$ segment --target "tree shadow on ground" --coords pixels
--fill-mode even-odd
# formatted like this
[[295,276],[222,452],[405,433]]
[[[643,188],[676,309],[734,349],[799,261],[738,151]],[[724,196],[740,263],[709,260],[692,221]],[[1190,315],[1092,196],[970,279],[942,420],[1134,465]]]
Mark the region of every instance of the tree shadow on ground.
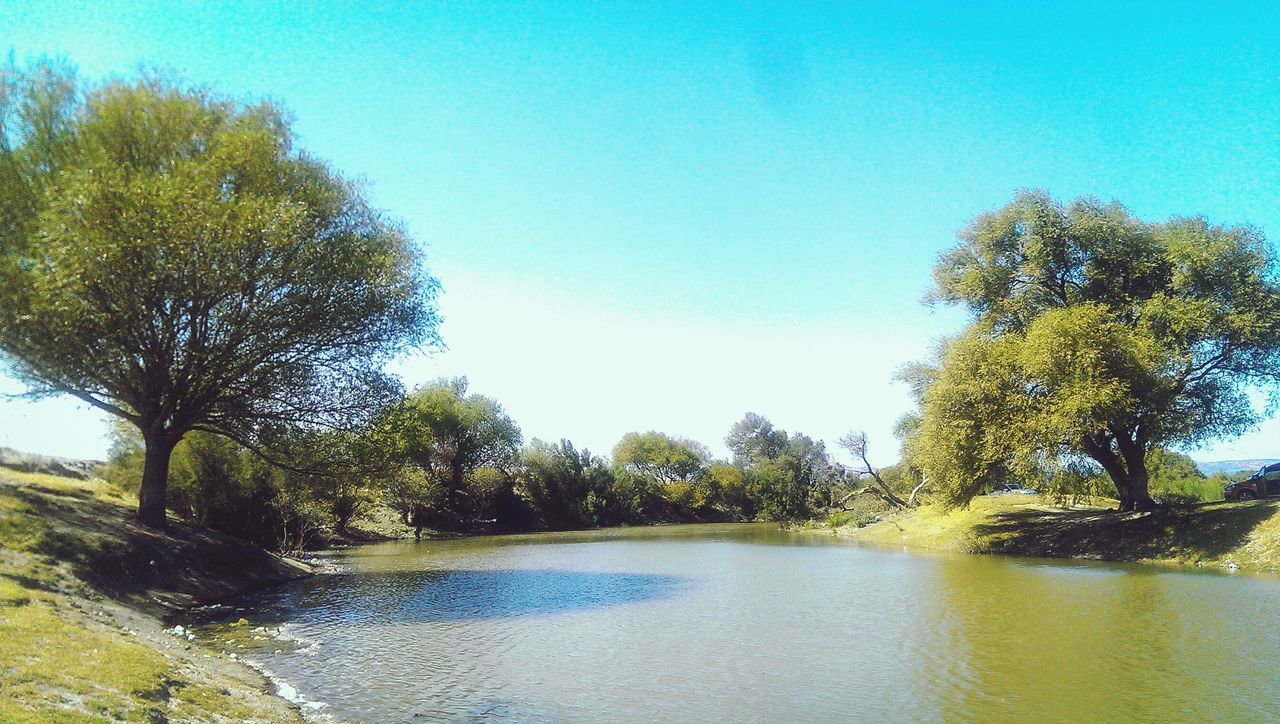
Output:
[[1280,511],[1280,504],[1274,500],[1234,505],[1215,503],[1184,507],[1170,507],[1143,513],[1122,513],[1115,511],[1083,510],[1053,511],[1026,509],[996,514],[991,522],[976,525],[975,530],[987,551],[1035,556],[1073,557],[1120,561],[1148,559],[1177,559],[1187,561],[1216,559],[1245,544],[1254,529]]
[[[15,561],[22,557],[44,558],[43,565],[66,564],[92,591],[116,600],[125,600],[154,613],[170,613],[196,603],[224,598],[242,591],[309,575],[306,567],[276,557],[254,545],[211,531],[171,520],[167,531],[150,530],[137,522],[134,508],[74,487],[64,490],[0,479],[0,498],[8,499],[0,543]],[[1,572],[34,587],[58,590],[62,583],[56,575],[44,579],[32,575],[30,565]]]

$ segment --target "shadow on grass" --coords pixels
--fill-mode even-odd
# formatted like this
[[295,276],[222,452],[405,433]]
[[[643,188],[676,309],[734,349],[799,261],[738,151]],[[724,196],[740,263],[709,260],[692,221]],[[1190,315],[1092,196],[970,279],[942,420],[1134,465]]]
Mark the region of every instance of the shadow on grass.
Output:
[[1234,505],[1215,503],[1179,508],[1167,508],[1145,513],[1125,513],[1093,510],[1065,511],[1021,510],[996,514],[992,522],[975,525],[975,530],[988,551],[1035,556],[1065,556],[1120,561],[1147,559],[1177,559],[1191,562],[1219,558],[1244,544],[1254,529],[1277,513],[1280,504],[1272,500]]
[[[13,549],[12,557],[32,555],[68,565],[79,580],[98,593],[117,600],[126,600],[161,614],[196,603],[223,598],[255,588],[306,576],[306,572],[250,544],[218,533],[171,520],[168,531],[156,531],[138,524],[133,507],[75,489],[68,491],[0,480],[0,495],[18,502],[0,530],[0,547]],[[62,583],[57,576],[37,577],[13,567],[6,575],[38,588],[61,591]]]

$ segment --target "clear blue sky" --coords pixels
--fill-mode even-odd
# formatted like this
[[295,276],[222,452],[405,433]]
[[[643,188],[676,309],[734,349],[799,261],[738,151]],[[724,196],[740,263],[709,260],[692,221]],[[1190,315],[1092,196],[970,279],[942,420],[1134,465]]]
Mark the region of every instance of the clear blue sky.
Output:
[[[959,328],[961,315],[920,306],[933,260],[971,215],[1005,203],[1019,187],[1043,187],[1063,199],[1085,194],[1118,199],[1146,219],[1198,212],[1224,223],[1249,222],[1280,239],[1280,4],[1099,3],[642,4],[638,3],[130,3],[10,2],[0,5],[0,39],[22,60],[46,54],[65,55],[89,78],[128,72],[141,63],[171,67],[229,94],[276,97],[293,111],[303,146],[367,181],[374,202],[404,220],[442,281],[447,351],[396,365],[410,387],[443,374],[469,374],[474,390],[499,398],[531,437],[568,438],[603,453],[627,430],[654,428],[699,439],[718,449],[726,429],[748,409],[830,442],[849,428],[867,428],[882,460],[897,456],[890,425],[908,406],[905,390],[889,381],[894,367],[928,354],[931,340]],[[102,418],[65,400],[36,403],[0,402],[0,445],[77,455],[103,455]],[[1196,453],[1199,459],[1280,455],[1280,425],[1269,423],[1258,433]]]

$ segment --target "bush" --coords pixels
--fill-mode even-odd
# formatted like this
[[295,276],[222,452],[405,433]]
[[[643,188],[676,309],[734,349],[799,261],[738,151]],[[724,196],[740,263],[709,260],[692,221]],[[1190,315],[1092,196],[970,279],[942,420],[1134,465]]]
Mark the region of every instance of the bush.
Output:
[[746,518],[754,517],[756,512],[748,490],[743,470],[733,465],[722,463],[715,463],[709,466],[705,479],[712,496],[712,505],[717,505]]
[[840,510],[830,511],[825,522],[827,526],[834,529],[848,526],[857,517],[850,511]]
[[880,520],[882,514],[890,510],[889,504],[877,496],[867,495],[857,495],[846,502],[844,508],[830,511],[827,516],[826,523],[830,528],[849,527],[855,527],[860,528]]
[[1222,500],[1222,491],[1227,481],[1225,477],[1214,476],[1210,478],[1198,477],[1164,482],[1152,486],[1151,493],[1152,497],[1174,504],[1187,504]]
[[662,486],[662,492],[665,498],[678,507],[688,510],[693,510],[701,506],[698,502],[699,496],[695,484],[690,482],[673,482]]

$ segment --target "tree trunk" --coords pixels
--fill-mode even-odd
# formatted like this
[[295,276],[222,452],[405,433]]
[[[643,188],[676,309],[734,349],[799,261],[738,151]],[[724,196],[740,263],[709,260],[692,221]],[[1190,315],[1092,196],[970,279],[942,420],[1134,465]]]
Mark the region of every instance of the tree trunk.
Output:
[[[1130,442],[1127,446],[1118,435],[1115,439],[1122,452],[1128,449],[1129,454],[1117,455],[1111,446],[1111,439],[1086,440],[1085,451],[1103,467],[1115,486],[1119,503],[1119,512],[1130,512],[1136,509],[1137,499],[1134,488],[1134,478],[1131,467],[1133,447],[1137,447]],[[1150,498],[1146,491],[1145,458],[1139,446],[1137,460],[1142,479],[1141,495],[1150,505]]]
[[1127,470],[1128,508],[1123,507],[1124,502],[1122,498],[1122,510],[1146,511],[1155,509],[1155,505],[1149,494],[1149,478],[1146,466],[1146,451],[1144,446],[1125,437],[1118,437],[1117,442],[1125,461],[1125,466]]
[[1131,475],[1131,493],[1134,500],[1134,510],[1143,511],[1155,510],[1157,506],[1150,495],[1149,488],[1149,480],[1148,475],[1144,468],[1139,474]]
[[164,435],[144,435],[145,450],[143,472],[139,495],[138,519],[144,525],[161,531],[167,527],[166,506],[167,480],[171,456],[175,443]]

